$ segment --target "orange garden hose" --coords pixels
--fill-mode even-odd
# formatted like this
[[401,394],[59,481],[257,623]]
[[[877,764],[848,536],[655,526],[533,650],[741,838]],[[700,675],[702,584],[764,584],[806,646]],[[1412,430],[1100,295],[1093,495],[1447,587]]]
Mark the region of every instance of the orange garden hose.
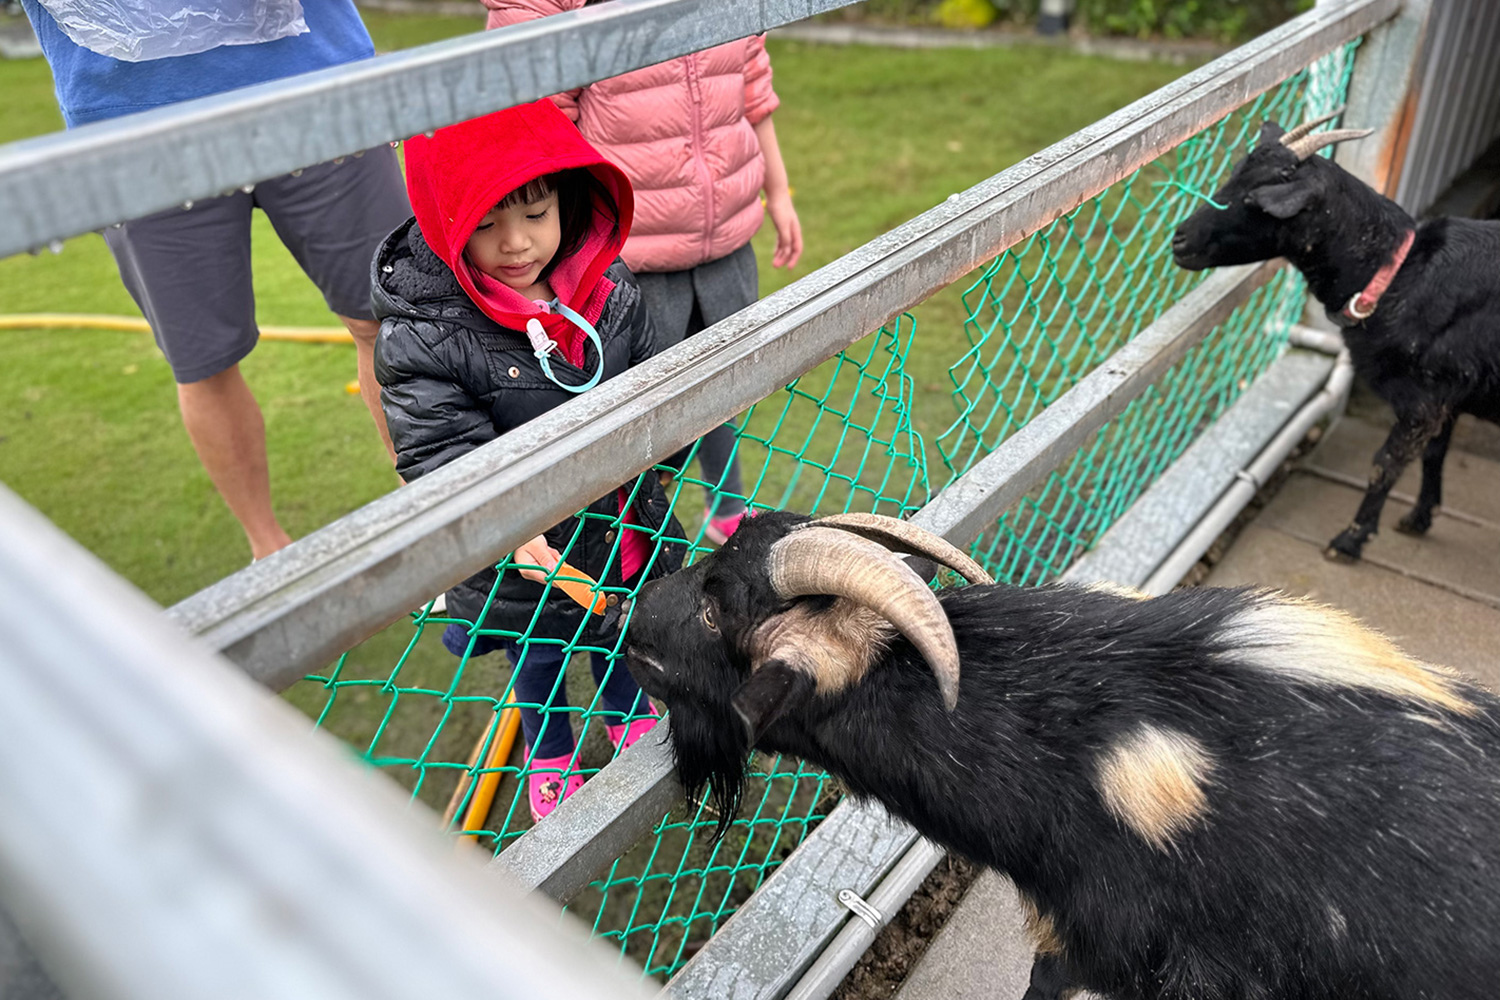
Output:
[[[91,314],[35,313],[0,315],[0,330],[33,329],[94,329],[149,333],[150,328],[145,318]],[[260,326],[260,335],[263,339],[312,343],[353,343],[352,337],[346,329],[333,327]]]
[[[499,770],[509,758],[520,722],[513,690],[508,696],[494,728],[482,731],[469,757],[470,771],[465,772],[454,791],[444,815],[443,824],[445,829],[450,826],[472,780],[472,770],[493,730],[496,734],[493,746],[463,820],[461,830],[480,830],[489,814],[502,777]],[[553,581],[569,598],[595,614],[604,615],[607,605],[607,597],[597,593],[598,584],[587,574],[564,562],[557,567]],[[477,841],[477,834],[467,834],[462,838],[473,842]]]
[[[519,711],[514,704],[514,694],[510,693],[494,728],[482,732],[471,754],[470,765],[476,763],[486,741],[494,731],[495,736],[491,751],[484,765],[486,773],[482,774],[465,814],[461,828],[465,830],[479,830],[487,819],[502,777],[499,770],[509,758],[520,723]],[[472,772],[465,772],[456,789],[444,817],[445,828],[451,823],[472,780]],[[477,834],[467,834],[463,839],[477,842]]]

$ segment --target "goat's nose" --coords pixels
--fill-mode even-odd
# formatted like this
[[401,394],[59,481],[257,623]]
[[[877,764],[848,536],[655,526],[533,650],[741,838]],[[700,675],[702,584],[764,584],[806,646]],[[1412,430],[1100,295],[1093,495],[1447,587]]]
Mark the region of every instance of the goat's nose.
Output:
[[1171,241],[1171,245],[1174,250],[1182,248],[1187,242],[1187,237],[1185,233],[1178,231],[1174,233]]

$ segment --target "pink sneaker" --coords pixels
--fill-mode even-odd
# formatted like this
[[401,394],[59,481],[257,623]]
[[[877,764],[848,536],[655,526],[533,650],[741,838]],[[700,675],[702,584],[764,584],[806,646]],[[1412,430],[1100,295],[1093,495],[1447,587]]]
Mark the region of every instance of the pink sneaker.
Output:
[[647,706],[648,716],[634,719],[627,724],[606,725],[606,732],[612,744],[620,751],[632,745],[653,728],[660,718],[657,708],[648,701]]
[[742,510],[735,514],[711,519],[705,529],[704,536],[717,545],[723,545],[737,529],[748,511]]
[[[576,764],[574,752],[557,757],[531,760],[528,786],[530,810],[534,822],[539,822],[553,811],[562,801],[582,787],[585,779],[580,774],[563,775]],[[526,754],[530,757],[530,747]]]

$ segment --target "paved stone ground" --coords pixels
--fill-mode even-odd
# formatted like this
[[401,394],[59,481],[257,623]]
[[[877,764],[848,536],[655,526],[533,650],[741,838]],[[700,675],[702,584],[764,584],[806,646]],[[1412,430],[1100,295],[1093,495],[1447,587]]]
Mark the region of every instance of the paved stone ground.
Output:
[[[1326,543],[1352,519],[1374,454],[1384,438],[1390,420],[1379,407],[1357,396],[1347,415],[1304,460],[1259,516],[1242,530],[1206,581],[1211,585],[1264,584],[1341,607],[1390,636],[1416,657],[1455,668],[1500,691],[1500,428],[1462,419],[1445,467],[1444,504],[1426,538],[1411,538],[1393,530],[1394,523],[1410,508],[1421,478],[1418,468],[1409,469],[1388,501],[1382,520],[1384,529],[1366,545],[1364,561],[1353,565],[1330,563],[1321,556]],[[945,1000],[950,997],[1019,1000],[1026,989],[1030,957],[1013,888],[1001,877],[989,871],[981,875],[897,994],[898,1000]]]
[[1261,515],[1245,529],[1207,580],[1211,585],[1265,584],[1341,607],[1385,633],[1415,656],[1463,671],[1493,687],[1500,688],[1500,462],[1489,427],[1464,418],[1445,466],[1443,505],[1426,537],[1414,538],[1393,530],[1396,522],[1410,507],[1421,479],[1418,468],[1409,468],[1394,490],[1382,517],[1382,531],[1367,544],[1362,562],[1349,566],[1323,560],[1322,548],[1350,520],[1358,504],[1373,455],[1386,433],[1374,420],[1346,416],[1301,466]]
[[0,1],[0,58],[13,59],[33,58],[41,56],[41,50],[27,18],[18,12],[14,13],[6,12],[4,3]]

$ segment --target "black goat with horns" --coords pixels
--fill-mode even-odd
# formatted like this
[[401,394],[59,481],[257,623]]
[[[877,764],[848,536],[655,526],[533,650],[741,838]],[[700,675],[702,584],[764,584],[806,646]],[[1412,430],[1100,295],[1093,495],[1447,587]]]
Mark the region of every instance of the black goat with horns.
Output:
[[[1030,908],[1037,953],[1028,1000],[1054,1000],[1082,987],[1122,1000],[1490,1000],[1500,982],[1500,700],[1457,676],[1418,662],[1338,611],[1264,591],[1199,588],[1153,598],[1119,588],[997,586],[961,551],[906,522],[862,513],[811,520],[778,511],[746,521],[725,547],[693,566],[643,588],[631,611],[626,660],[642,688],[668,706],[679,773],[690,791],[710,787],[724,827],[736,813],[750,747],[796,755],[831,771],[857,796],[875,799],[937,843],[1010,876]],[[951,567],[973,585],[934,593],[900,552]]]
[[1364,543],[1376,532],[1386,496],[1409,463],[1422,455],[1422,480],[1417,504],[1397,525],[1405,534],[1424,535],[1441,500],[1442,467],[1457,416],[1464,413],[1500,423],[1500,223],[1440,217],[1417,225],[1406,212],[1331,161],[1311,154],[1326,145],[1370,134],[1361,130],[1311,131],[1336,116],[1337,112],[1285,132],[1274,122],[1263,124],[1256,149],[1237,165],[1211,205],[1196,212],[1179,226],[1171,243],[1177,264],[1191,270],[1285,257],[1306,277],[1310,290],[1342,333],[1357,374],[1395,410],[1396,424],[1376,456],[1367,490],[1352,523],[1329,543],[1324,555],[1336,560],[1358,560]]

